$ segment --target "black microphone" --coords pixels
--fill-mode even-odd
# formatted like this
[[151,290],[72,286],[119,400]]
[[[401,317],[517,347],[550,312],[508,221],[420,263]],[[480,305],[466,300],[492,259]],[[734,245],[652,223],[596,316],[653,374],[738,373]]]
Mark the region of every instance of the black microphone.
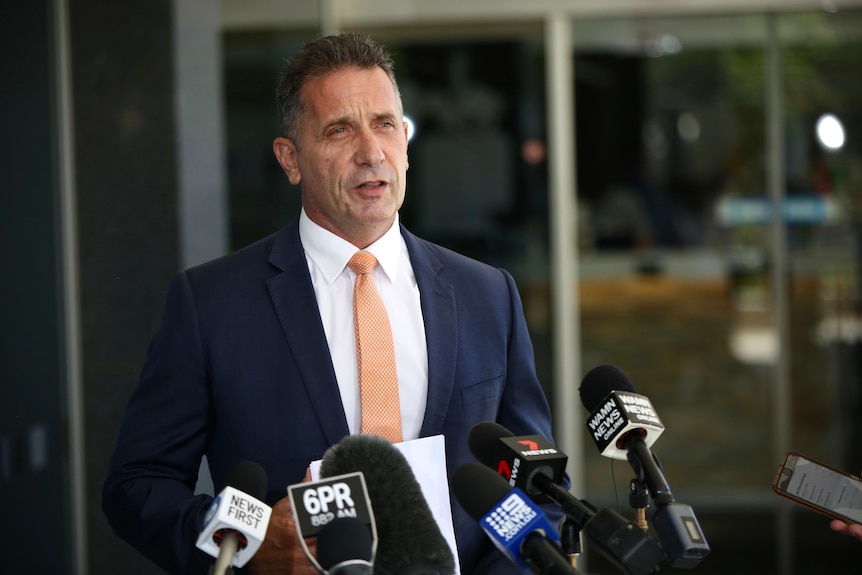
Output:
[[343,516],[335,519],[325,525],[318,534],[316,543],[317,559],[321,567],[330,575],[372,575],[373,540],[367,525],[358,519],[350,516]]
[[326,451],[321,462],[320,477],[330,477],[358,471],[364,475],[367,491],[376,520],[378,541],[374,564],[374,575],[453,575],[455,571],[455,560],[450,546],[440,531],[413,471],[403,454],[387,440],[378,436],[362,434],[347,437]]
[[473,427],[468,436],[468,446],[472,454],[482,463],[495,470],[514,487],[518,487],[527,493],[536,503],[543,503],[551,499],[558,499],[553,492],[553,485],[559,485],[563,480],[568,457],[558,450],[540,435],[532,435],[515,437],[513,433],[504,427],[494,422],[480,422]]
[[521,490],[510,485],[497,473],[478,463],[465,463],[453,475],[452,488],[457,499],[466,512],[475,519],[500,551],[521,568],[543,575],[570,575],[578,573],[569,563],[559,545],[559,536],[541,509]]
[[581,526],[593,515],[592,511],[561,486],[568,457],[555,448],[545,439],[538,435],[515,437],[513,433],[502,425],[489,421],[479,423],[473,426],[468,435],[468,446],[472,454],[481,463],[494,470],[514,487],[521,489],[537,503],[553,500],[562,507],[566,515]]
[[203,527],[196,543],[197,547],[217,559],[211,572],[215,575],[221,575],[232,572],[231,566],[243,567],[257,551],[265,537],[272,509],[262,501],[266,497],[267,485],[267,477],[265,471],[258,463],[243,460],[232,467],[226,478],[227,487],[215,498],[206,514]]
[[[496,470],[511,485],[520,489],[539,502],[533,493],[539,494],[558,504],[576,531],[584,533],[593,546],[609,561],[630,575],[646,575],[653,572],[660,562],[664,560],[664,553],[657,543],[646,533],[617,512],[610,509],[597,510],[591,505],[577,498],[559,484],[568,457],[540,436],[515,437],[507,428],[494,422],[481,422],[472,428],[468,437],[468,446],[475,457],[486,466]],[[504,471],[510,468],[514,472],[507,477]]]
[[693,568],[709,553],[709,546],[691,507],[676,502],[655,456],[649,447],[665,429],[649,400],[636,392],[635,387],[620,369],[610,365],[601,365],[592,369],[584,376],[580,388],[581,401],[589,413],[586,424],[601,454],[616,459],[627,459],[633,468],[639,481],[645,484],[657,508],[652,518],[652,525],[672,567]]

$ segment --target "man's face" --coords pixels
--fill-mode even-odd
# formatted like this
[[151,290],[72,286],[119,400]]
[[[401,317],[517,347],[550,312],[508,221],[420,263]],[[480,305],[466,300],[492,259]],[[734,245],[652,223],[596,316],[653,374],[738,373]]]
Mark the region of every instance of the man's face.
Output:
[[299,119],[299,145],[285,138],[277,138],[274,143],[275,154],[292,184],[301,184],[303,208],[312,221],[361,248],[365,247],[380,237],[391,225],[405,195],[407,161],[407,131],[394,87],[384,71],[376,67],[369,70],[346,68],[306,82],[300,93],[306,110]]

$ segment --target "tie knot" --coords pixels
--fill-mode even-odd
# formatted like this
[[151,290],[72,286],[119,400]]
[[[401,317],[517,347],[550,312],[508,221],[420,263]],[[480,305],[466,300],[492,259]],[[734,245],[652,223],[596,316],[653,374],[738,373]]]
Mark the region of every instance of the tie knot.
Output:
[[371,273],[378,264],[378,262],[374,255],[365,251],[360,251],[355,253],[347,263],[348,267],[357,274],[366,274]]

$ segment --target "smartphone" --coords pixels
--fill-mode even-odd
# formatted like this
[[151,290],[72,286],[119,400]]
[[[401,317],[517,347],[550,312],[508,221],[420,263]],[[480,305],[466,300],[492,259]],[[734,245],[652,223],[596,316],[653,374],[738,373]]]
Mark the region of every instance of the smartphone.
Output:
[[839,519],[849,523],[862,523],[862,479],[811,459],[798,452],[785,452],[773,482],[773,490],[779,495],[808,508],[830,517]]

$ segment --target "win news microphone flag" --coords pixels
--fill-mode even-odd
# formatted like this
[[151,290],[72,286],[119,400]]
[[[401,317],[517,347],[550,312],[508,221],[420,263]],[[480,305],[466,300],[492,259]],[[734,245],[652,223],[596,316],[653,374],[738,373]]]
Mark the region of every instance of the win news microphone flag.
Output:
[[602,365],[592,369],[584,376],[580,388],[581,401],[590,414],[587,420],[587,426],[600,452],[606,457],[628,460],[639,479],[645,484],[656,507],[651,522],[671,566],[677,568],[693,568],[711,551],[691,506],[676,502],[655,456],[649,448],[664,430],[649,399],[636,393],[634,386],[622,370],[611,365]]
[[238,567],[244,566],[257,551],[265,537],[271,514],[271,508],[262,501],[266,494],[267,486],[266,473],[259,464],[249,461],[244,461],[235,465],[228,474],[226,487],[213,501],[206,515],[203,528],[195,546],[217,559],[213,571],[214,575],[221,575],[227,572],[231,565]]

